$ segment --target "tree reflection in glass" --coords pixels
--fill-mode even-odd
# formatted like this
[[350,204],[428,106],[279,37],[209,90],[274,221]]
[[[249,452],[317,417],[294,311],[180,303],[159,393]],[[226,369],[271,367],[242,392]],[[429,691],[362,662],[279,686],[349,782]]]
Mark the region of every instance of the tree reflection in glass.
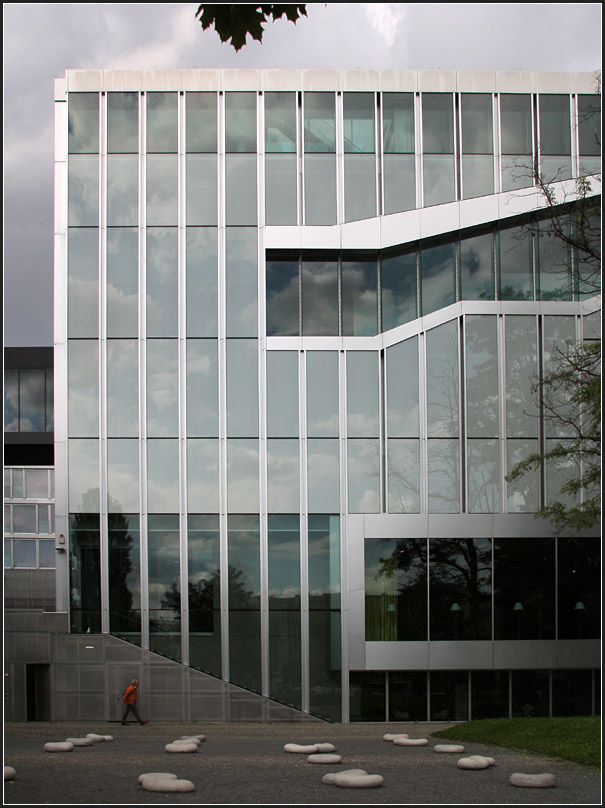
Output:
[[149,604],[149,641],[151,650],[178,661],[181,659],[181,610],[180,575],[179,518],[177,514],[149,514],[148,519],[148,570]]
[[108,540],[110,633],[138,645],[141,643],[141,608],[139,514],[124,514],[111,511],[108,515]]
[[238,514],[229,514],[228,519],[228,560],[229,622],[229,659],[230,681],[255,692],[261,692],[262,684],[261,678],[260,615],[260,534],[259,519],[258,515]]
[[190,663],[192,666],[216,676],[221,676],[220,583],[219,540],[219,516],[214,514],[188,514],[188,592]]

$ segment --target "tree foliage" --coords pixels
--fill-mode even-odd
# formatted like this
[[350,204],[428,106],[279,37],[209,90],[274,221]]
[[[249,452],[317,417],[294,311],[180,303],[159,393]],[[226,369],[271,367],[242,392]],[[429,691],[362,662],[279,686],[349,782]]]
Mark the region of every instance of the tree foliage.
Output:
[[222,42],[226,42],[230,39],[231,46],[238,52],[246,43],[246,38],[248,34],[255,40],[261,42],[264,32],[264,25],[271,21],[285,17],[295,24],[300,17],[307,16],[306,4],[266,4],[262,5],[246,4],[214,4],[199,6],[195,15],[200,21],[203,30],[207,30],[213,24]]

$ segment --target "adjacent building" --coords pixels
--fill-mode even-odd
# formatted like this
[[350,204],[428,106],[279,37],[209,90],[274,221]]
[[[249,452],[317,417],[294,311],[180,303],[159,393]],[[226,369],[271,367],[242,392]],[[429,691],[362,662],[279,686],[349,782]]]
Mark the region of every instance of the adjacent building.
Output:
[[[509,484],[505,477],[520,460],[561,437],[548,426],[532,388],[566,345],[600,337],[600,299],[593,269],[547,227],[552,213],[533,178],[536,166],[556,193],[556,213],[565,228],[575,228],[576,177],[589,177],[588,198],[600,197],[600,100],[591,75],[512,72],[274,70],[83,70],[56,80],[55,365],[56,534],[65,538],[66,553],[57,542],[57,611],[67,614],[70,661],[81,716],[113,717],[121,677],[138,674],[153,719],[457,720],[490,716],[589,714],[599,710],[600,542],[598,530],[563,536],[533,514],[556,495],[570,469],[550,466]],[[51,707],[59,718],[67,708],[58,696]]]

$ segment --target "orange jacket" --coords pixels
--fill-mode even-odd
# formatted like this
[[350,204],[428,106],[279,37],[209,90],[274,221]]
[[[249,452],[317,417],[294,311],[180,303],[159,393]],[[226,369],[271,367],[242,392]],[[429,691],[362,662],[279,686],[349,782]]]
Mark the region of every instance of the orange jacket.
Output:
[[123,703],[131,704],[135,704],[137,700],[137,689],[133,685],[129,685],[126,689],[123,695],[122,702]]

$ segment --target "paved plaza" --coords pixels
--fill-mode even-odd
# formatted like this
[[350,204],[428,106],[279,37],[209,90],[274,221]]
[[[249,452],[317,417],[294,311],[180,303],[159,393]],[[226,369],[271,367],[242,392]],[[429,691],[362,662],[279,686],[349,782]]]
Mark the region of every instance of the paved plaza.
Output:
[[[445,741],[431,737],[431,732],[445,728],[446,724],[271,724],[151,723],[145,726],[92,722],[14,723],[5,724],[5,764],[17,770],[15,779],[4,783],[4,804],[422,804],[601,804],[600,773],[578,766],[477,744],[465,744],[465,755],[480,754],[495,757],[496,766],[480,771],[463,771],[455,765],[461,754],[436,754],[432,747]],[[137,777],[144,772],[171,772],[194,783],[195,791],[187,793],[156,793],[142,790]],[[321,783],[325,773],[358,768],[385,778],[383,787],[370,789],[348,789]],[[284,753],[284,743],[332,743],[343,760],[339,766],[308,764],[306,755]],[[76,748],[70,753],[45,753],[44,743],[90,734],[111,735],[115,740]],[[515,788],[508,783],[513,772],[556,774],[556,788]],[[204,733],[207,738],[196,753],[168,754],[163,747],[180,736]],[[381,739],[387,733],[408,733],[411,738],[428,738],[429,744],[423,747],[398,747]]]

